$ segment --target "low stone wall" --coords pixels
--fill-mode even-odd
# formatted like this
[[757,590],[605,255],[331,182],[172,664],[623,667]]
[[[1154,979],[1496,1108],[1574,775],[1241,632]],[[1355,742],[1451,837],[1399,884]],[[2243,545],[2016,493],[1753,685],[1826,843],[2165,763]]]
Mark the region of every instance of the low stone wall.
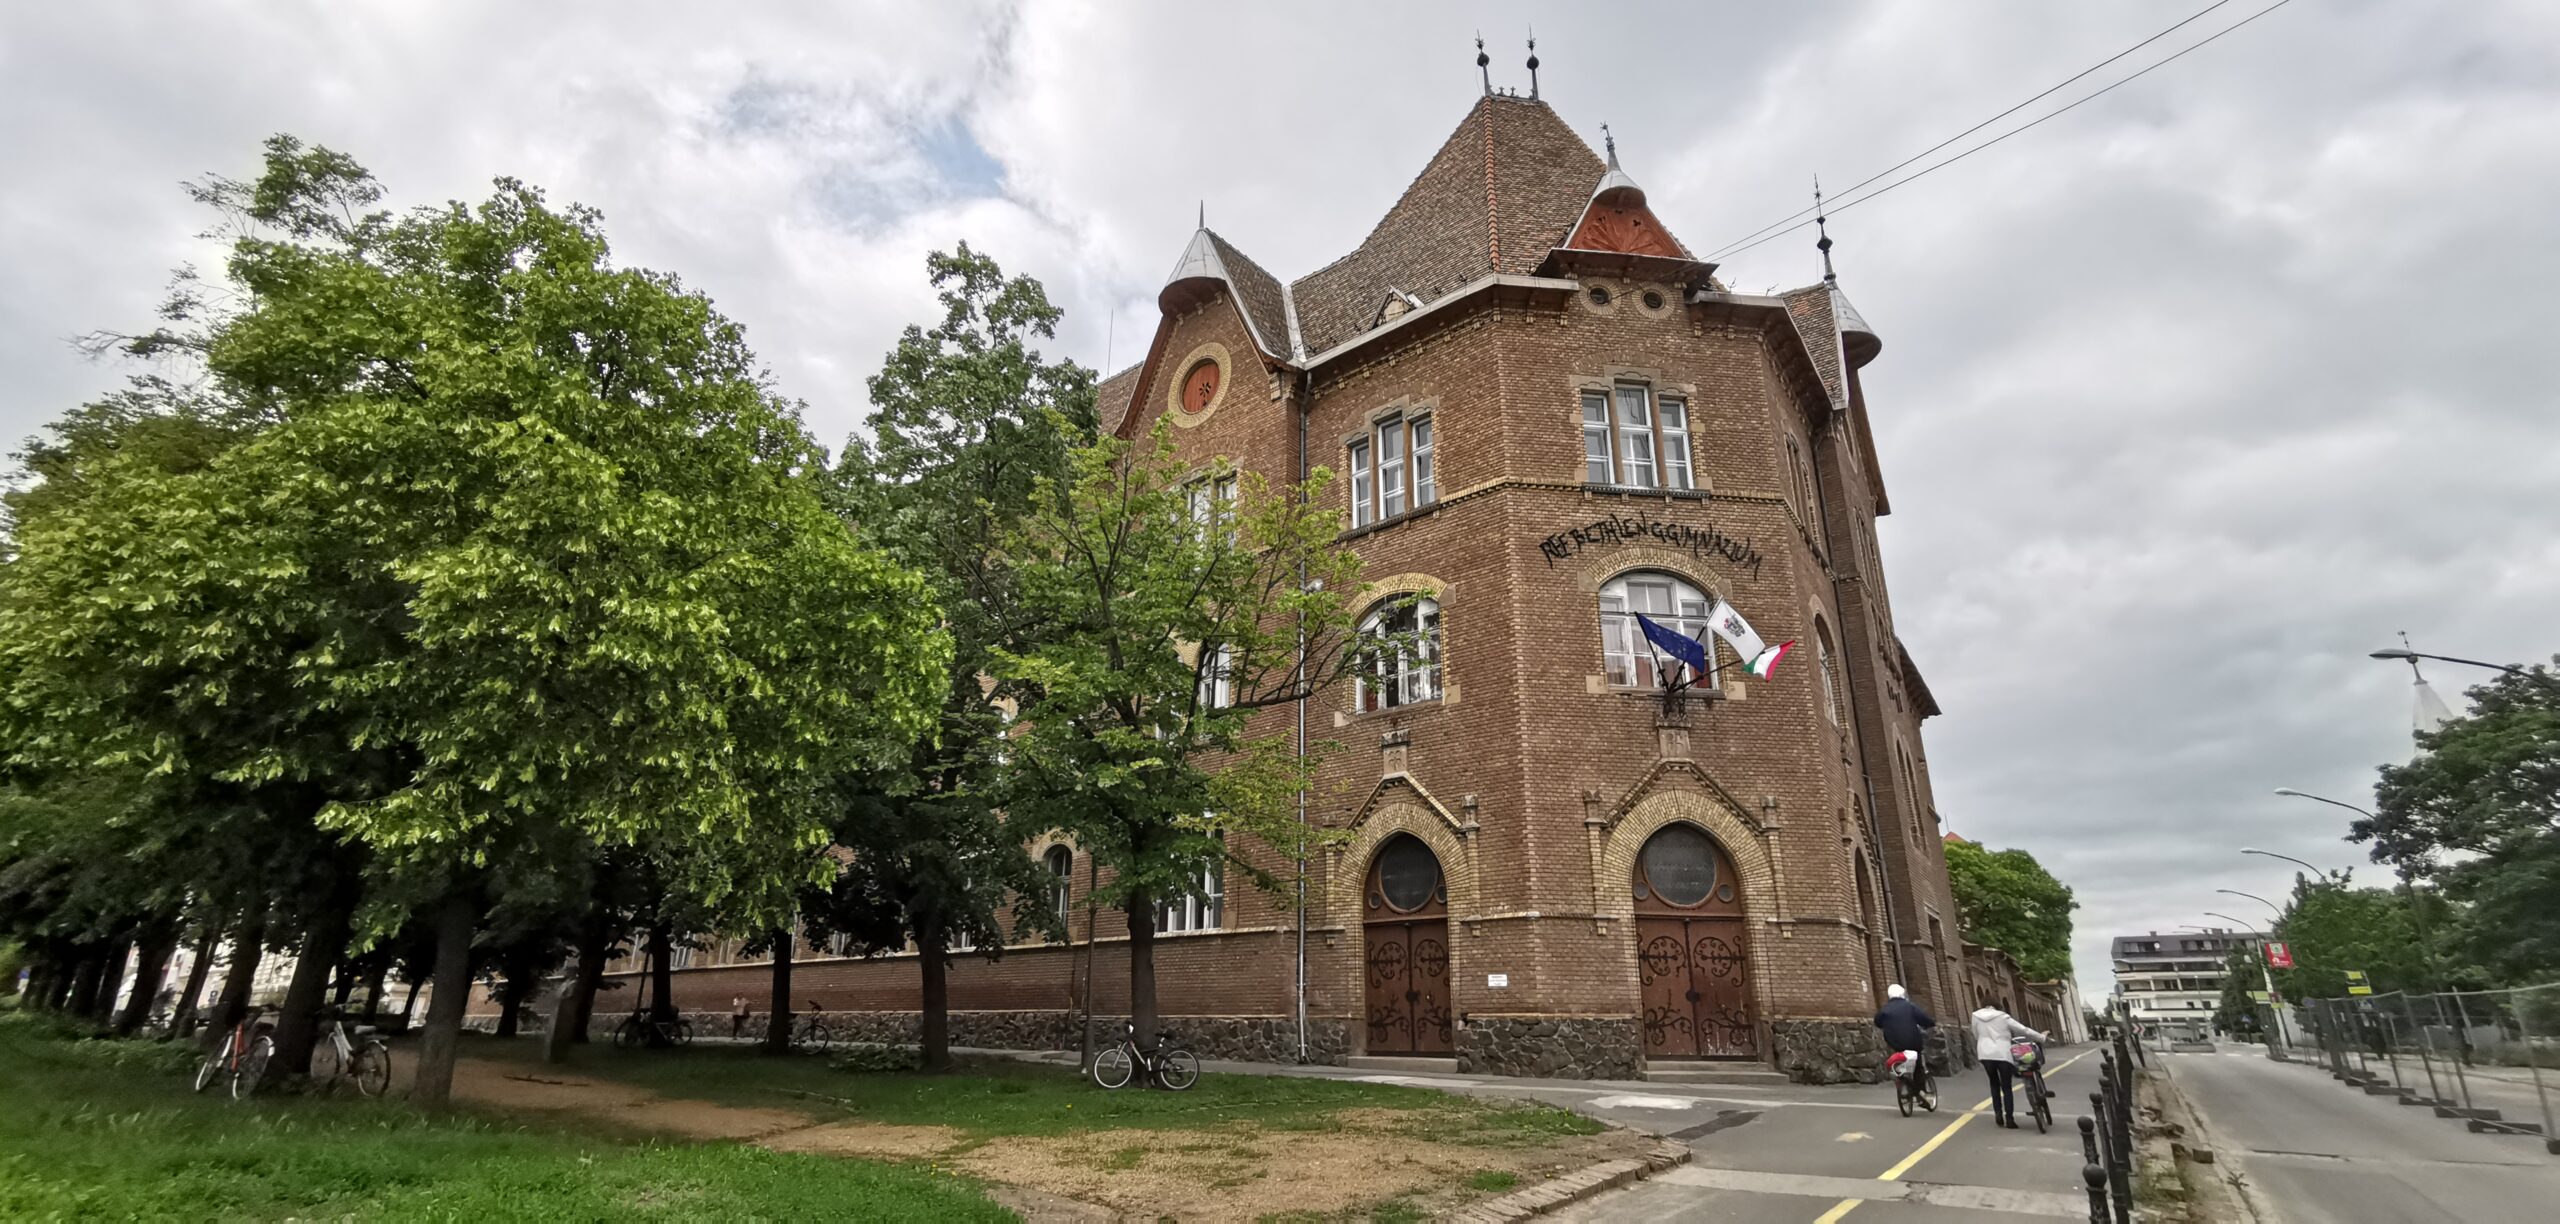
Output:
[[[1298,1063],[1295,1019],[1284,1017],[1215,1017],[1167,1016],[1160,1022],[1194,1053],[1205,1058],[1278,1063]],[[948,1039],[954,1047],[1040,1051],[1080,1049],[1079,1018],[1073,1011],[950,1011]],[[920,1012],[819,1011],[834,1042],[913,1046],[921,1040]],[[1310,1017],[1308,1062],[1341,1066],[1348,1050],[1348,1020]],[[732,1016],[724,1012],[693,1011],[685,1013],[698,1036],[725,1038],[732,1034]],[[607,1041],[628,1013],[593,1016],[590,1032],[592,1040]],[[1117,1036],[1126,1016],[1095,1016],[1097,1040],[1107,1042]],[[766,1034],[770,1013],[752,1013],[738,1036],[758,1040]],[[794,1022],[812,1012],[794,1012]]]
[[1770,1031],[1777,1069],[1799,1083],[1824,1084],[1852,1082],[1873,1084],[1884,1079],[1885,1045],[1871,1023],[1845,1020],[1808,1020],[1772,1019]]
[[1639,1033],[1634,1017],[1596,1017],[1476,1014],[1468,1016],[1455,1032],[1456,1068],[1461,1073],[1573,1079],[1635,1079],[1641,1070]]

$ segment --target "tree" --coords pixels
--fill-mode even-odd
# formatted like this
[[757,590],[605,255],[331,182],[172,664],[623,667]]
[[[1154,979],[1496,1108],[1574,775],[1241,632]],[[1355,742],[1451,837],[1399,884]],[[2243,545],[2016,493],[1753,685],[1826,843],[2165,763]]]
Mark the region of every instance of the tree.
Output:
[[1972,842],[1950,841],[1946,845],[1947,872],[1966,940],[2008,952],[2029,980],[2056,980],[2070,972],[2071,911],[2078,906],[2071,890],[2054,879],[2031,854],[2021,849],[1991,850]]
[[[844,875],[804,897],[803,908],[823,933],[847,935],[865,953],[912,946],[919,955],[922,1065],[934,1071],[948,1065],[947,968],[953,946],[972,946],[1000,956],[1008,933],[998,911],[1008,897],[1046,896],[1039,867],[1028,856],[1026,831],[1007,820],[997,805],[997,775],[1015,686],[993,677],[995,651],[1026,651],[1058,626],[1052,609],[1026,601],[1008,549],[1042,484],[1065,477],[1069,453],[1094,436],[1092,372],[1069,361],[1047,361],[1032,345],[1052,336],[1060,313],[1033,278],[1004,276],[997,263],[964,245],[926,260],[945,315],[931,330],[910,325],[871,383],[871,436],[848,440],[834,486],[838,508],[865,539],[926,577],[953,642],[936,724],[909,744],[897,765],[837,779],[833,833]],[[1041,930],[1064,933],[1043,904],[1022,911]],[[787,960],[777,960],[777,984],[787,984]],[[777,990],[777,1015],[790,1004]]]
[[[368,213],[381,189],[350,159],[279,136],[256,183],[211,180],[199,196],[241,222],[226,268],[234,306],[184,342],[233,401],[272,421],[192,474],[162,481],[76,531],[20,536],[28,597],[0,596],[0,674],[13,681],[11,746],[39,757],[107,752],[159,770],[295,797],[334,844],[362,848],[373,885],[434,916],[436,990],[419,1059],[418,1099],[446,1098],[480,918],[520,880],[562,870],[583,844],[642,845],[676,865],[693,896],[726,912],[783,914],[825,830],[815,779],[883,762],[924,727],[949,651],[922,583],[856,540],[821,502],[813,477],[822,462],[790,403],[772,394],[738,328],[669,276],[612,265],[598,215],[504,178],[482,204]],[[42,604],[91,580],[68,614]]]
[[1042,482],[1012,548],[1025,605],[1051,610],[1058,629],[1027,650],[994,650],[994,674],[1025,700],[1007,789],[1018,825],[1064,829],[1111,876],[1100,896],[1123,909],[1130,940],[1132,1017],[1142,1041],[1152,1040],[1157,1016],[1152,950],[1159,906],[1206,893],[1212,876],[1231,865],[1263,887],[1277,883],[1249,852],[1252,841],[1287,856],[1303,851],[1293,805],[1315,757],[1295,755],[1281,708],[1354,671],[1352,597],[1358,590],[1358,558],[1338,545],[1339,516],[1314,509],[1326,472],[1302,486],[1269,489],[1252,473],[1201,472],[1178,461],[1162,424],[1137,445],[1109,438],[1073,454],[1067,478]]
[[2262,1029],[2257,1002],[2251,998],[2251,992],[2257,990],[2261,982],[2258,960],[2264,954],[2257,944],[2235,944],[2227,954],[2222,979],[2223,984],[2214,1020],[2217,1027],[2235,1036],[2256,1038]]
[[2560,674],[2544,665],[2522,674],[2506,673],[2469,690],[2472,713],[2419,736],[2420,755],[2403,765],[2381,767],[2373,818],[2353,821],[2348,840],[2371,843],[2373,858],[2439,887],[2444,896],[2467,909],[2450,927],[2427,932],[2453,963],[2478,965],[2491,981],[2522,982],[2560,966]]
[[2272,934],[2287,943],[2294,967],[2272,971],[2279,989],[2291,1000],[2345,997],[2347,990],[2346,970],[2363,971],[2376,992],[2435,990],[2437,985],[2411,919],[2408,897],[2395,890],[2359,888],[2298,878],[2296,890]]

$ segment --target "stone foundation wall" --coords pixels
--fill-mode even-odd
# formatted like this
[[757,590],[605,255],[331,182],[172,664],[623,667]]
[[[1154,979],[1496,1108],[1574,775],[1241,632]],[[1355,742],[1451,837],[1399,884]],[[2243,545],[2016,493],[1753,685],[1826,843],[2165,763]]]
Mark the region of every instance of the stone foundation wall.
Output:
[[1801,1020],[1777,1019],[1769,1022],[1776,1069],[1800,1083],[1824,1084],[1852,1082],[1873,1084],[1884,1079],[1885,1045],[1871,1023],[1847,1020]]
[[1456,1069],[1462,1073],[1574,1079],[1635,1079],[1641,1071],[1640,1041],[1635,1018],[1520,1015],[1490,1016],[1479,1014],[1468,1016],[1455,1033]]
[[[1296,1025],[1290,1017],[1212,1017],[1170,1016],[1160,1020],[1187,1048],[1204,1058],[1289,1064],[1298,1062]],[[949,1041],[954,1047],[1035,1051],[1074,1050],[1080,1048],[1079,1017],[1073,1011],[954,1011],[949,1013]],[[919,1012],[820,1011],[833,1042],[912,1046],[920,1041],[921,1017]],[[1309,1017],[1309,1062],[1341,1066],[1348,1052],[1348,1019]],[[726,1039],[732,1034],[732,1016],[726,1012],[691,1010],[683,1013],[698,1037]],[[607,1042],[628,1013],[594,1015],[590,1028],[591,1040]],[[1097,1040],[1105,1043],[1117,1037],[1126,1016],[1095,1016]],[[738,1035],[753,1041],[766,1035],[770,1013],[752,1013]],[[474,1027],[487,1028],[474,1017]]]

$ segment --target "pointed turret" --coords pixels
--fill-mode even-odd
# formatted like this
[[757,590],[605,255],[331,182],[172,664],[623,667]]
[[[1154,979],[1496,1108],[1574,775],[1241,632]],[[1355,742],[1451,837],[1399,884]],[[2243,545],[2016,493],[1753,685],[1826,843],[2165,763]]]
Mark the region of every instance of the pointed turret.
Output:
[[1304,357],[1295,339],[1288,290],[1277,279],[1203,224],[1193,235],[1159,295],[1159,308],[1169,315],[1198,305],[1223,290],[1235,303],[1257,345],[1266,355],[1285,362]]

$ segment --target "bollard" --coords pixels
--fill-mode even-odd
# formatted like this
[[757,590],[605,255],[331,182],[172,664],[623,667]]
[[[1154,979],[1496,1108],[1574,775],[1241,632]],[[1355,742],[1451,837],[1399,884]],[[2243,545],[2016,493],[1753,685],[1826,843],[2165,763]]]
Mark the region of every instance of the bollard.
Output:
[[2092,1117],[2084,1115],[2077,1120],[2083,1146],[2085,1163],[2091,1167],[2097,1167],[2099,1163],[2099,1154],[2096,1136],[2096,1126]]
[[[2109,1216],[2106,1173],[2097,1163],[2084,1164],[2082,1175],[2089,1199],[2091,1224],[2108,1224]],[[2090,1120],[2083,1118],[2084,1129]]]

